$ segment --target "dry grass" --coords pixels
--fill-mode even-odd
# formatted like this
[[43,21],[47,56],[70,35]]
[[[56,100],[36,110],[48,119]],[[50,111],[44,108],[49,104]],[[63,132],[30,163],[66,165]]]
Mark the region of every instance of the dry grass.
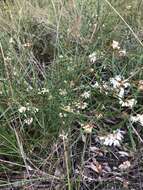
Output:
[[[133,123],[130,118],[135,115],[143,113],[142,102],[142,82],[143,76],[142,71],[143,53],[143,18],[142,14],[143,8],[143,2],[140,0],[120,1],[96,0],[70,0],[66,1],[62,0],[16,0],[13,2],[7,0],[7,3],[0,1],[0,101],[0,189],[44,189],[55,190],[64,189],[72,190],[103,189],[136,189],[138,190],[143,188],[142,153],[142,144],[143,134],[142,125],[141,121]],[[111,80],[117,75],[124,77],[119,88],[124,86],[125,83],[130,83],[130,87],[125,89],[124,101],[132,99],[137,101],[136,105],[122,107],[117,93],[118,89],[111,88]],[[118,129],[125,131],[124,139],[120,147],[108,146],[100,142],[100,138],[112,133]],[[114,49],[112,45],[113,41],[119,42],[120,49]],[[131,164],[123,171],[121,171],[122,164]],[[96,53],[96,59],[91,61],[89,55],[95,55],[91,53]],[[124,151],[124,156],[119,153]],[[22,107],[25,111],[19,111]],[[99,86],[94,87],[97,82]]]

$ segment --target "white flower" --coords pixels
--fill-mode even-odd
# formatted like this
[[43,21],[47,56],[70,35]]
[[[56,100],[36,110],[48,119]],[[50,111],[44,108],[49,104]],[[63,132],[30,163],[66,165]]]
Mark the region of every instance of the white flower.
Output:
[[96,56],[96,52],[93,52],[93,53],[89,55],[89,58],[91,63],[95,63],[97,59]]
[[38,94],[42,94],[49,93],[49,89],[45,88],[41,88],[43,89],[39,90]]
[[141,91],[143,91],[143,80],[140,80],[138,83],[138,89]]
[[114,90],[116,91],[119,98],[123,98],[124,96],[124,94],[125,88],[130,87],[130,82],[129,84],[126,80],[122,79],[124,78],[119,75],[115,76],[114,78],[110,78],[110,81],[112,85]]
[[139,122],[143,127],[143,114],[137,114],[136,116],[132,116],[131,115],[130,120],[132,123],[137,122]]
[[63,110],[69,112],[73,112],[73,110],[71,106],[69,105],[66,106],[65,107],[64,105]]
[[130,82],[129,84],[126,80],[122,79],[124,78],[119,75],[117,75],[113,78],[110,78],[110,81],[113,86],[114,89],[122,87],[126,88],[130,86]]
[[30,111],[36,113],[40,110],[39,109],[35,107],[30,106],[30,104],[28,103],[26,103],[26,106],[22,106],[17,110],[21,113],[26,112],[26,111]]
[[130,9],[133,7],[130,5],[129,5],[125,8]]
[[33,45],[29,42],[28,42],[24,44],[23,45],[23,46],[28,48],[32,46]]
[[49,95],[48,100],[52,100],[53,98],[53,96],[51,95]]
[[89,70],[91,73],[95,71],[93,70],[95,69],[91,68]]
[[131,108],[138,102],[134,99],[129,99],[125,101],[121,100],[118,102],[120,103],[122,107],[130,107]]
[[120,50],[119,52],[119,56],[122,57],[126,56],[127,52],[126,54],[126,50]]
[[124,96],[124,92],[125,92],[124,88],[120,88],[118,93],[118,97],[121,98],[125,97]]
[[60,118],[67,117],[67,114],[65,113],[59,113],[59,116]]
[[17,110],[21,113],[26,112],[27,108],[23,106],[22,106]]
[[33,118],[31,117],[32,118],[28,118],[23,121],[28,125],[29,125],[33,122]]
[[66,84],[68,83],[67,80],[62,81]]
[[68,138],[68,134],[63,131],[61,132],[63,133],[59,134],[59,138],[61,138],[63,140],[67,140]]
[[10,44],[14,43],[14,41],[12,37],[9,39],[9,43],[12,43]]
[[125,80],[123,80],[122,84],[124,87],[125,88],[132,86],[129,84],[131,83],[129,83]]
[[101,87],[100,85],[100,91],[102,92],[104,89],[104,93],[107,95],[109,91],[110,90],[111,90],[110,86],[105,82],[104,81]]
[[81,96],[86,99],[88,99],[89,98],[91,94],[90,95],[90,91],[85,91]]
[[59,89],[59,93],[62,97],[63,96],[67,95],[67,91],[64,89]]
[[13,75],[16,76],[17,74],[16,68],[14,66],[13,68]]
[[98,111],[95,115],[97,119],[99,119],[103,117],[103,114],[102,113],[98,113]]
[[59,55],[59,58],[62,59],[63,57],[63,55]]
[[36,113],[40,110],[38,108],[34,107],[33,108],[34,113]]
[[80,102],[76,104],[76,107],[79,109],[83,110],[89,105],[85,102]]
[[95,83],[90,86],[93,88],[98,88],[99,87],[99,83],[96,81]]
[[7,57],[4,58],[4,59],[6,62],[10,62],[11,60],[11,58],[7,56]]
[[129,153],[124,151],[119,151],[118,153],[123,157],[129,157]]
[[120,87],[122,81],[122,77],[120,75],[116,75],[114,78],[110,78],[110,81],[113,86],[114,89],[115,87],[115,89]]
[[99,138],[102,143],[103,144],[107,146],[115,146],[119,147],[121,142],[123,139],[123,134],[124,132],[119,129],[118,129],[112,133],[107,135],[108,136],[103,136],[99,137]]
[[113,39],[112,45],[111,45],[113,49],[115,49],[119,50],[120,49],[119,42],[114,40]]
[[110,90],[109,86],[107,86],[109,85],[105,83],[107,82],[103,82],[103,83],[102,87],[106,90]]
[[26,91],[30,92],[29,91],[33,90],[33,87],[30,85],[29,85],[26,90]]

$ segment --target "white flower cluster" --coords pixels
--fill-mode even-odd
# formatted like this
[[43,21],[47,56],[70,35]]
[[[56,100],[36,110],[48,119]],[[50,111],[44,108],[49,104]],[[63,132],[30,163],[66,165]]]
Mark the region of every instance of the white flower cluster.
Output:
[[75,105],[77,109],[79,109],[83,110],[87,108],[88,104],[85,102],[76,102]]
[[133,99],[129,99],[125,100],[124,99],[125,90],[126,88],[131,86],[129,82],[128,84],[127,80],[123,80],[125,79],[119,75],[115,76],[115,77],[110,79],[110,81],[113,87],[113,89],[116,93],[118,98],[119,98],[119,104],[123,107],[128,107],[132,108],[137,102],[136,100],[132,98]]
[[113,41],[111,45],[113,49],[115,49],[119,50],[120,49],[119,42],[114,40]]
[[82,95],[81,93],[81,97],[84,97],[82,98],[88,99],[89,98],[91,94],[90,91],[85,91],[85,93],[84,91]]
[[99,88],[100,86],[98,82],[97,81],[93,84],[91,84],[91,87],[94,88]]
[[60,111],[59,116],[61,118],[67,117],[67,114],[65,113],[61,113]]
[[100,136],[99,138],[102,144],[108,146],[115,146],[119,147],[120,146],[122,141],[124,137],[123,136],[124,132],[119,129],[118,129],[112,133],[105,136]]
[[96,52],[93,52],[93,53],[89,55],[89,59],[91,63],[95,63],[97,59],[96,56]]
[[[66,111],[67,112],[71,113],[75,112],[79,114],[81,110],[85,110],[88,106],[88,103],[87,103],[83,101],[78,101],[80,102],[75,102],[71,104],[67,105],[62,105],[62,110]],[[60,115],[58,116],[62,117],[64,116],[60,113]]]
[[22,106],[17,110],[21,113],[25,113],[27,109],[26,107]]
[[68,106],[63,106],[62,109],[67,112],[72,112],[70,113],[74,112],[74,111],[71,105],[66,105]]
[[[118,97],[123,97],[124,93],[123,93],[125,88],[130,87],[130,82],[129,84],[126,80],[122,79],[124,78],[119,75],[114,76],[116,77],[110,79],[111,84],[112,84],[114,89],[116,90],[116,88],[119,92],[119,94],[120,96]],[[120,92],[123,91],[122,93]]]
[[33,117],[31,117],[27,116],[27,111],[29,111],[33,113],[36,113],[40,110],[37,108],[29,105],[31,104],[27,103],[26,106],[21,106],[18,110],[21,115],[23,113],[25,117],[24,122],[25,124],[30,125],[31,125],[33,121]]
[[26,106],[22,106],[17,110],[21,113],[25,113],[26,111],[30,111],[36,113],[40,110],[39,109],[35,107],[29,105],[31,104],[27,103]]
[[132,116],[130,117],[130,121],[133,123],[137,122],[141,125],[143,126],[143,114],[137,114],[136,116]]
[[49,93],[49,89],[45,88],[40,89],[42,90],[38,89],[38,94],[41,94],[39,95]]
[[112,44],[111,45],[111,46],[114,50],[118,50],[119,56],[122,57],[126,56],[126,54],[127,54],[125,49],[121,49],[118,41],[113,40]]
[[131,108],[138,102],[134,99],[128,99],[124,101],[122,100],[120,100],[119,103],[120,103],[122,107],[130,107]]
[[33,120],[32,116],[31,118],[28,118],[24,120],[24,123],[28,124],[26,125],[31,125],[33,121]]
[[66,96],[67,94],[67,93],[66,89],[59,89],[59,94],[62,96]]

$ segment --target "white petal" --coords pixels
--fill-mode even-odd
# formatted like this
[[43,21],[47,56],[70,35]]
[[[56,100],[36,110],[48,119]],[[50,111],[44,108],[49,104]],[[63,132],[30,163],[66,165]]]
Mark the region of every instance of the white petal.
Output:
[[117,140],[114,141],[114,146],[118,146],[119,147],[120,146],[120,142]]

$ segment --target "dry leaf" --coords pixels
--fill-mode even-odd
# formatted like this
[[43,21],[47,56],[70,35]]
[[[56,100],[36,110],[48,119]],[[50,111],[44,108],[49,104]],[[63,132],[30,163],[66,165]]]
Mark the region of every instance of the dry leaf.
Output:
[[86,167],[91,169],[97,173],[101,173],[102,172],[102,168],[101,164],[98,164],[100,163],[95,160],[97,159],[93,159],[93,162],[86,166]]
[[127,161],[123,162],[123,163],[119,165],[119,169],[122,171],[124,171],[130,168],[131,166],[131,165],[130,161]]
[[99,151],[99,148],[93,146],[89,148],[91,152],[95,152]]
[[96,155],[101,156],[103,156],[103,152],[101,151],[102,150],[96,147],[93,146],[89,148],[91,152],[97,153],[96,154]]

